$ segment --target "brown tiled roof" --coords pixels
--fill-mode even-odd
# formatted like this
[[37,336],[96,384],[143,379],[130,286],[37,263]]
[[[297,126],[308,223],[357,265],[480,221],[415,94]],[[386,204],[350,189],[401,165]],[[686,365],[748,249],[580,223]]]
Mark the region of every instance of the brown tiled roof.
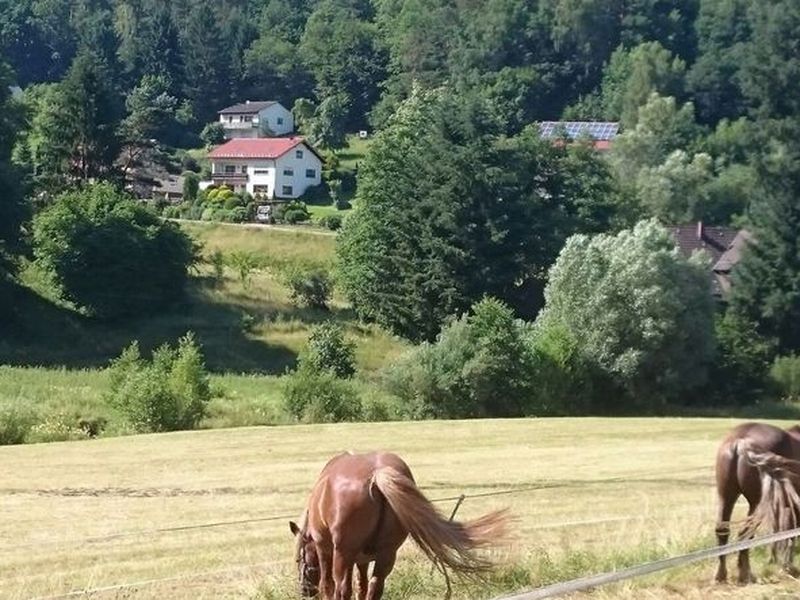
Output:
[[743,248],[752,238],[749,232],[728,227],[710,227],[697,222],[697,224],[676,226],[669,229],[672,234],[678,247],[687,257],[700,250],[704,250],[710,255],[712,262],[710,275],[712,292],[715,296],[723,298],[728,295],[731,286],[730,275],[731,269],[741,260],[741,252]]
[[233,105],[222,110],[217,114],[257,114],[262,110],[278,103],[275,101],[250,101]]

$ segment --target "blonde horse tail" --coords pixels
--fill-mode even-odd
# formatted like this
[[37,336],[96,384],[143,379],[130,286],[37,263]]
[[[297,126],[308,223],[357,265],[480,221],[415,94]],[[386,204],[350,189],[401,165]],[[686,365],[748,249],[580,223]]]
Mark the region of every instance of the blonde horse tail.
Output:
[[[756,448],[746,441],[740,441],[738,450],[743,453],[749,463],[758,469],[761,479],[761,498],[753,514],[749,516],[742,531],[742,537],[753,537],[762,527],[770,532],[786,531],[800,527],[800,495],[797,490],[800,485],[800,461],[789,459],[770,451],[764,451]],[[775,546],[784,561],[790,560],[791,542],[781,542]]]
[[493,567],[491,561],[477,555],[475,550],[498,543],[506,536],[509,518],[506,510],[492,512],[474,520],[462,523],[449,520],[442,516],[417,487],[412,479],[390,466],[377,470],[373,477],[373,483],[380,491],[404,528],[428,558],[464,575],[480,575]]

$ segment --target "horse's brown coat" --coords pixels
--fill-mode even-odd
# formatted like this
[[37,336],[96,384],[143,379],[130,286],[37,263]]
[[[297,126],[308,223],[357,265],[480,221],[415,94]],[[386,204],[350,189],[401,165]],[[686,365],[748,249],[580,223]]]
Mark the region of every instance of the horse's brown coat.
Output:
[[[426,555],[457,572],[474,575],[492,566],[474,553],[475,549],[496,542],[504,535],[507,519],[505,512],[495,512],[466,523],[451,522],[441,516],[417,488],[410,470],[403,460],[391,453],[374,453],[359,455],[347,453],[333,458],[324,468],[312,491],[300,526],[291,522],[291,530],[297,536],[296,558],[298,562],[301,592],[306,598],[319,593],[323,600],[349,600],[352,596],[352,567],[357,566],[359,579],[358,600],[379,600],[382,596],[386,578],[393,569],[397,550],[410,534]],[[371,561],[374,565],[371,576],[367,572]]]
[[[718,498],[718,511],[716,532],[719,544],[727,544],[730,533],[730,520],[734,506],[738,498],[743,495],[749,503],[748,517],[753,517],[756,512],[773,511],[772,507],[760,506],[765,490],[777,489],[781,484],[779,471],[787,466],[786,458],[792,461],[800,459],[800,427],[796,426],[785,430],[767,424],[755,423],[745,423],[734,428],[723,441],[718,450],[716,462],[716,483]],[[749,561],[749,552],[745,550],[739,553],[738,564],[739,572],[738,577],[740,584],[754,581]],[[727,579],[726,559],[721,555],[716,576],[716,581],[723,582]],[[754,528],[752,520],[744,530],[751,534]],[[787,561],[791,562],[791,553],[787,553]]]

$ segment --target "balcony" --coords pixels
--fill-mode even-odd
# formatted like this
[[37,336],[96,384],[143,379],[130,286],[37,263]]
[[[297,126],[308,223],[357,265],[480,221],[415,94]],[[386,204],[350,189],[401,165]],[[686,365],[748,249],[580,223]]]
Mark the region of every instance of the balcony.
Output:
[[244,173],[213,173],[211,178],[215,184],[244,184],[248,182],[248,174]]

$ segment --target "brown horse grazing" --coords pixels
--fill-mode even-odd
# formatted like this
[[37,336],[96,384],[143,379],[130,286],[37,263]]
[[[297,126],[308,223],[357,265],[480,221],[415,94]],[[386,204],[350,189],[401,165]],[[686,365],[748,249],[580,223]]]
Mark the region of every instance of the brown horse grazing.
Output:
[[[319,593],[323,600],[351,600],[353,567],[357,566],[359,582],[358,600],[378,600],[382,597],[385,579],[393,569],[397,551],[409,534],[428,557],[460,574],[475,575],[490,569],[491,563],[475,554],[474,550],[498,542],[505,534],[508,518],[505,511],[497,511],[466,523],[449,521],[441,515],[417,488],[410,470],[403,460],[391,453],[341,454],[327,463],[313,489],[300,524],[290,523],[290,529],[296,537],[296,551],[301,595],[311,598]],[[367,569],[372,561],[374,565],[370,578]]]
[[[749,503],[748,518],[739,536],[751,537],[759,527],[765,526],[775,532],[797,527],[800,505],[800,498],[796,490],[800,481],[800,427],[796,426],[785,430],[770,425],[757,423],[746,423],[734,428],[721,444],[716,458],[716,483],[719,503],[716,533],[719,545],[727,544],[730,532],[730,520],[734,506],[740,495],[744,496]],[[748,550],[742,550],[738,558],[738,579],[740,583],[749,583],[755,580],[751,571]],[[773,557],[781,553],[784,567],[791,570],[793,543],[783,543],[773,548]],[[727,580],[726,558],[721,555],[716,576],[718,583]]]

